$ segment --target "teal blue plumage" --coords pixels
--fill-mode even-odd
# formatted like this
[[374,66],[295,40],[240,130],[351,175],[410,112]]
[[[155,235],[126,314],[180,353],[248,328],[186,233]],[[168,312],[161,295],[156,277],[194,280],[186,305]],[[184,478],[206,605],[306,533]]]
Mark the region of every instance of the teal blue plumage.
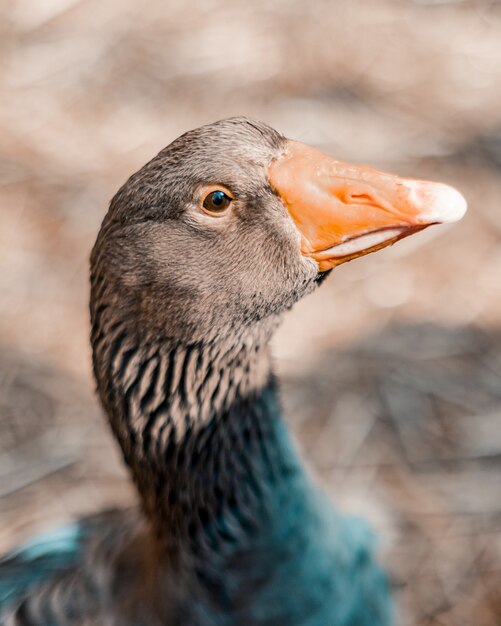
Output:
[[[270,418],[261,450],[252,462],[252,478],[266,494],[266,512],[251,511],[258,526],[250,531],[244,519],[246,512],[235,507],[226,509],[224,515],[206,520],[202,531],[206,539],[212,536],[214,543],[207,561],[197,565],[218,591],[219,601],[208,603],[203,596],[195,596],[183,610],[183,625],[230,626],[235,624],[305,626],[389,626],[392,612],[386,578],[374,558],[375,538],[368,524],[359,518],[344,516],[335,510],[322,492],[314,486],[305,472],[286,428],[278,413],[273,390],[268,390],[258,401],[263,422],[263,409]],[[138,569],[125,567],[121,554],[143,549],[147,542],[136,540],[145,531],[135,514],[115,511],[60,529],[29,542],[0,560],[0,615],[6,615],[6,607],[16,605],[23,597],[46,587],[52,594],[50,598],[54,607],[58,597],[66,605],[75,603],[75,576],[92,579],[96,591],[91,593],[84,609],[93,611],[97,625],[109,618],[107,604],[117,591],[117,578],[129,577],[124,584],[141,586],[149,563],[140,554],[128,557]],[[116,607],[120,625],[135,624],[136,607],[132,605],[130,615]],[[151,606],[159,591],[148,589],[138,603]],[[85,613],[77,617],[83,621],[55,621],[56,609],[52,613],[49,601],[46,613],[53,616],[53,625],[83,623]],[[164,623],[154,615],[143,624]],[[33,611],[30,623],[49,625],[36,620]]]
[[[272,419],[272,430],[267,434],[278,476],[264,478],[268,491],[268,508],[266,532],[252,545],[252,553],[256,555],[256,563],[248,553],[245,561],[230,556],[227,562],[237,564],[234,568],[226,566],[224,583],[231,587],[228,596],[236,595],[236,613],[216,616],[213,623],[218,626],[238,624],[277,624],[317,626],[386,626],[392,623],[392,606],[386,577],[375,558],[376,542],[374,532],[365,520],[336,511],[324,493],[315,486],[306,472],[287,429],[281,418],[273,384],[261,399]],[[246,601],[245,594],[238,594],[238,589],[248,589],[252,584],[253,573],[259,579],[255,584],[260,593],[251,593],[248,613],[239,614]],[[233,546],[237,554],[241,556],[244,551],[241,546]],[[208,623],[206,613],[200,623]]]
[[5,607],[21,599],[30,589],[51,579],[66,571],[78,562],[81,552],[84,529],[79,523],[65,526],[34,538],[0,558],[0,615]]

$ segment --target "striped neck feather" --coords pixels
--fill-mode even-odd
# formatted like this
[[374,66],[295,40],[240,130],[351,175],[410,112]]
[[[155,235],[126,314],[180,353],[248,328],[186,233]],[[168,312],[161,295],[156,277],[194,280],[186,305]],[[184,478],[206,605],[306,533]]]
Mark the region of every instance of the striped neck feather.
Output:
[[158,583],[163,589],[165,580],[175,583],[181,624],[233,624],[344,625],[373,626],[390,623],[386,582],[372,556],[372,534],[360,521],[338,515],[305,474],[280,415],[275,384],[270,367],[268,349],[269,329],[218,342],[181,344],[167,338],[148,340],[122,322],[107,318],[105,306],[92,309],[94,369],[101,399],[142,498],[144,509],[152,523],[158,543]]
[[257,333],[205,345],[197,343],[180,345],[166,338],[161,343],[141,340],[127,329],[125,324],[114,323],[104,333],[95,327],[93,333],[94,366],[101,398],[140,493],[145,510],[155,527],[159,538],[171,557],[182,551],[197,555],[204,561],[206,550],[221,555],[228,548],[245,542],[262,541],[265,535],[273,534],[273,515],[283,515],[276,506],[280,499],[279,491],[287,485],[290,490],[291,475],[304,476],[281,419],[274,380],[270,370],[267,340]]

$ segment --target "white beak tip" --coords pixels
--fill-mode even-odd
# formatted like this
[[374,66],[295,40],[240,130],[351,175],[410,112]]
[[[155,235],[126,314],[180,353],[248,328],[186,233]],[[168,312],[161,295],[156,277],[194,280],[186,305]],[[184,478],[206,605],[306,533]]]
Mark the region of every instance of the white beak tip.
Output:
[[408,181],[406,185],[411,188],[411,194],[417,205],[423,207],[419,214],[420,221],[428,223],[451,223],[460,220],[465,214],[467,210],[467,204],[466,200],[462,194],[454,188],[446,184]]
[[465,214],[467,210],[467,202],[463,195],[453,187],[441,184],[436,186],[432,201],[431,212],[436,213],[438,220],[443,223],[454,222],[460,220]]

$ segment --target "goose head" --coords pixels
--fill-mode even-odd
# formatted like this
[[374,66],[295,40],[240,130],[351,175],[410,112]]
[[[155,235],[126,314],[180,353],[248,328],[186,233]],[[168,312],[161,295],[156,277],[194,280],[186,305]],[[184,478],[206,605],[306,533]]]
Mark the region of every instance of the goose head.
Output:
[[387,246],[430,225],[458,220],[466,210],[465,200],[456,190],[443,184],[405,179],[363,166],[347,164],[299,142],[289,140],[265,124],[245,118],[229,118],[194,130],[179,137],[128,180],[112,201],[92,255],[94,281],[103,280],[116,306],[138,326],[138,330],[161,332],[182,341],[204,341],[230,333],[264,319],[274,319],[317,286],[323,276],[336,266]]

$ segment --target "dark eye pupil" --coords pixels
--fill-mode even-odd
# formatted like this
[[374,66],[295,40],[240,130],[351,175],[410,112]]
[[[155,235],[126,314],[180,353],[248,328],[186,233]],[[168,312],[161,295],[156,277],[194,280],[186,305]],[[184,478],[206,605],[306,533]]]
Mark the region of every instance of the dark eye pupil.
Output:
[[222,191],[218,190],[208,194],[203,203],[204,207],[209,210],[221,210],[226,209],[231,201],[231,198]]
[[227,196],[221,191],[217,191],[212,194],[212,202],[215,206],[219,206],[223,204],[224,200]]

